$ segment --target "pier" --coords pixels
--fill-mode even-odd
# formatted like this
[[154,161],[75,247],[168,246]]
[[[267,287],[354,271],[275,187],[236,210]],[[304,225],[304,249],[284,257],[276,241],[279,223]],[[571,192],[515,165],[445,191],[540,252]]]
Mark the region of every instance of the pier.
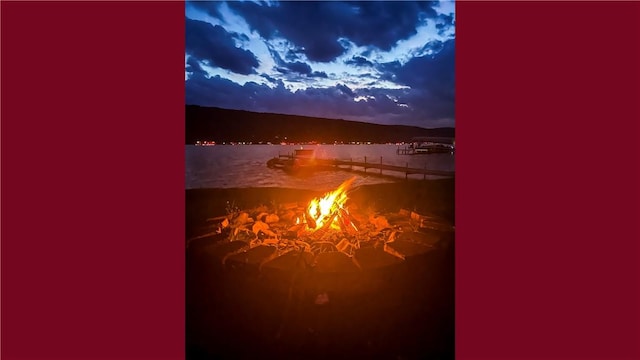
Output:
[[[383,163],[383,159],[381,156],[378,161],[372,161],[365,156],[364,161],[360,161],[333,159],[322,159],[318,158],[305,160],[304,167],[309,170],[340,170],[361,172],[368,175],[391,176],[396,178],[399,177],[388,174],[383,174],[383,170],[389,172],[404,174],[404,178],[407,179],[409,175],[423,175],[423,180],[428,175],[447,177],[455,177],[455,171],[449,171],[435,170],[424,168],[411,168],[407,162],[405,166],[392,165]],[[294,159],[300,159],[290,154],[279,154],[278,158],[271,159],[268,163],[269,167],[278,167],[285,168],[290,164],[292,164]],[[379,171],[366,171],[371,169]]]

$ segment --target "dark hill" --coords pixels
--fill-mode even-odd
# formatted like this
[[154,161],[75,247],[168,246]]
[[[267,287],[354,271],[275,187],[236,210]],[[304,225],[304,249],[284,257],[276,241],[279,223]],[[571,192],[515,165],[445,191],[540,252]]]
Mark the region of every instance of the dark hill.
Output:
[[278,143],[282,141],[293,142],[309,142],[313,141],[324,143],[361,141],[366,142],[381,143],[406,141],[411,138],[417,136],[454,137],[454,128],[447,128],[427,129],[418,127],[399,125],[382,125],[360,122],[312,117],[254,112],[188,105],[186,105],[186,144],[194,144],[197,140],[223,142],[271,142]]

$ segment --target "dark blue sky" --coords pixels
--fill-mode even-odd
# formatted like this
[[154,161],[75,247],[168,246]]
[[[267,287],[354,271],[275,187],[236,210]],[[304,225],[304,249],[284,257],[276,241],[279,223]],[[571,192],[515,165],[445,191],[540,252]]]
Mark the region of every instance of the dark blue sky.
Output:
[[335,2],[267,2],[259,1],[205,2],[186,2],[186,30],[185,73],[186,103],[244,110],[336,118],[386,124],[400,124],[433,127],[454,126],[455,10],[454,2]]

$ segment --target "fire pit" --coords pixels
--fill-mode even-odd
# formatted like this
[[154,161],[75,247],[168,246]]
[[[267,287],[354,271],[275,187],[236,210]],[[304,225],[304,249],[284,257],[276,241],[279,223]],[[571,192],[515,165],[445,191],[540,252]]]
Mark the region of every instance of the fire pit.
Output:
[[[354,187],[352,179],[325,193],[241,189],[241,191],[219,192],[198,199],[216,202],[215,212],[224,213],[226,200],[230,201],[225,215],[206,219],[213,211],[204,212],[198,224],[208,224],[194,231],[187,244],[187,340],[192,352],[203,351],[213,358],[242,349],[255,349],[274,358],[348,357],[374,357],[445,358],[439,355],[452,352],[453,294],[453,249],[446,246],[453,243],[454,228],[451,223],[433,214],[450,214],[442,204],[449,199],[440,182],[398,184],[393,187]],[[421,336],[426,333],[431,334],[428,343]],[[411,193],[411,202],[405,201]]]
[[[363,209],[348,200],[355,177],[343,183],[336,189],[305,203],[290,203],[268,206],[263,205],[252,209],[228,209],[228,215],[212,219],[216,236],[222,239],[216,253],[225,253],[219,259],[225,268],[249,267],[259,271],[264,267],[275,267],[268,264],[284,264],[282,257],[291,253],[304,253],[305,267],[327,272],[353,269],[345,265],[345,261],[332,261],[325,260],[343,256],[357,269],[367,270],[392,265],[412,257],[424,254],[439,246],[442,234],[454,232],[454,227],[446,221],[435,216],[423,215],[404,209],[396,213],[380,214],[371,209]],[[326,253],[335,253],[335,255],[320,255]]]

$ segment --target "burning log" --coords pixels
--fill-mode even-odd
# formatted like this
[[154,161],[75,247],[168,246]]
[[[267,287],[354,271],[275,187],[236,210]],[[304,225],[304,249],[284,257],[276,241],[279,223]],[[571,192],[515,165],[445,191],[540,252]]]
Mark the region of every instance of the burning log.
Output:
[[419,214],[415,212],[411,212],[410,217],[418,224],[420,228],[426,229],[430,229],[443,232],[451,232],[455,231],[455,227],[442,218],[435,216],[430,216]]
[[[224,221],[218,225],[217,233],[229,233],[228,240],[246,242],[253,248],[264,246],[275,248],[279,256],[295,249],[318,254],[329,250],[323,246],[331,245],[331,251],[340,252],[352,257],[361,246],[384,250],[400,259],[422,253],[433,247],[437,241],[438,233],[423,228],[437,228],[442,232],[447,225],[445,221],[433,216],[425,216],[402,208],[399,213],[391,213],[377,214],[367,209],[358,210],[355,203],[347,205],[348,198],[347,193],[353,180],[349,180],[337,188],[309,201],[306,205],[301,203],[292,203],[278,206],[274,212],[264,206],[248,211],[237,210],[234,214],[218,218]],[[204,236],[214,237],[213,233]]]
[[354,243],[351,241],[345,238],[343,238],[336,246],[337,250],[338,250],[349,255],[351,255],[359,248],[359,244],[357,241]]
[[317,226],[317,224],[315,220],[311,214],[310,215],[308,208],[305,212],[305,218],[307,225],[310,229],[315,229]]
[[266,215],[264,222],[268,224],[271,224],[279,222],[279,217],[275,214],[270,214]]
[[214,222],[212,221],[219,222],[225,219],[228,219],[228,215],[222,215],[224,216],[219,216],[211,218],[208,218],[204,221],[210,222]]
[[328,221],[325,222],[319,230],[325,230],[329,229],[338,215],[338,211],[334,211],[329,218]]
[[304,252],[311,252],[311,246],[307,243],[303,241],[299,240],[297,240],[294,242],[295,246],[294,250],[300,250]]
[[313,243],[313,246],[311,246],[311,252],[318,254],[328,252],[334,252],[338,250],[335,245],[331,242],[327,241],[317,241]]
[[308,222],[309,228],[313,230],[319,227],[322,229],[333,226],[337,229],[339,228],[339,221],[335,220],[339,213],[341,207],[343,207],[348,198],[347,195],[347,190],[355,178],[346,181],[335,190],[327,193],[323,197],[312,199],[305,211],[305,218],[313,220]]
[[353,235],[358,231],[358,227],[356,224],[357,221],[351,217],[347,210],[341,207],[339,209],[339,218],[340,226],[342,231],[347,233]]

